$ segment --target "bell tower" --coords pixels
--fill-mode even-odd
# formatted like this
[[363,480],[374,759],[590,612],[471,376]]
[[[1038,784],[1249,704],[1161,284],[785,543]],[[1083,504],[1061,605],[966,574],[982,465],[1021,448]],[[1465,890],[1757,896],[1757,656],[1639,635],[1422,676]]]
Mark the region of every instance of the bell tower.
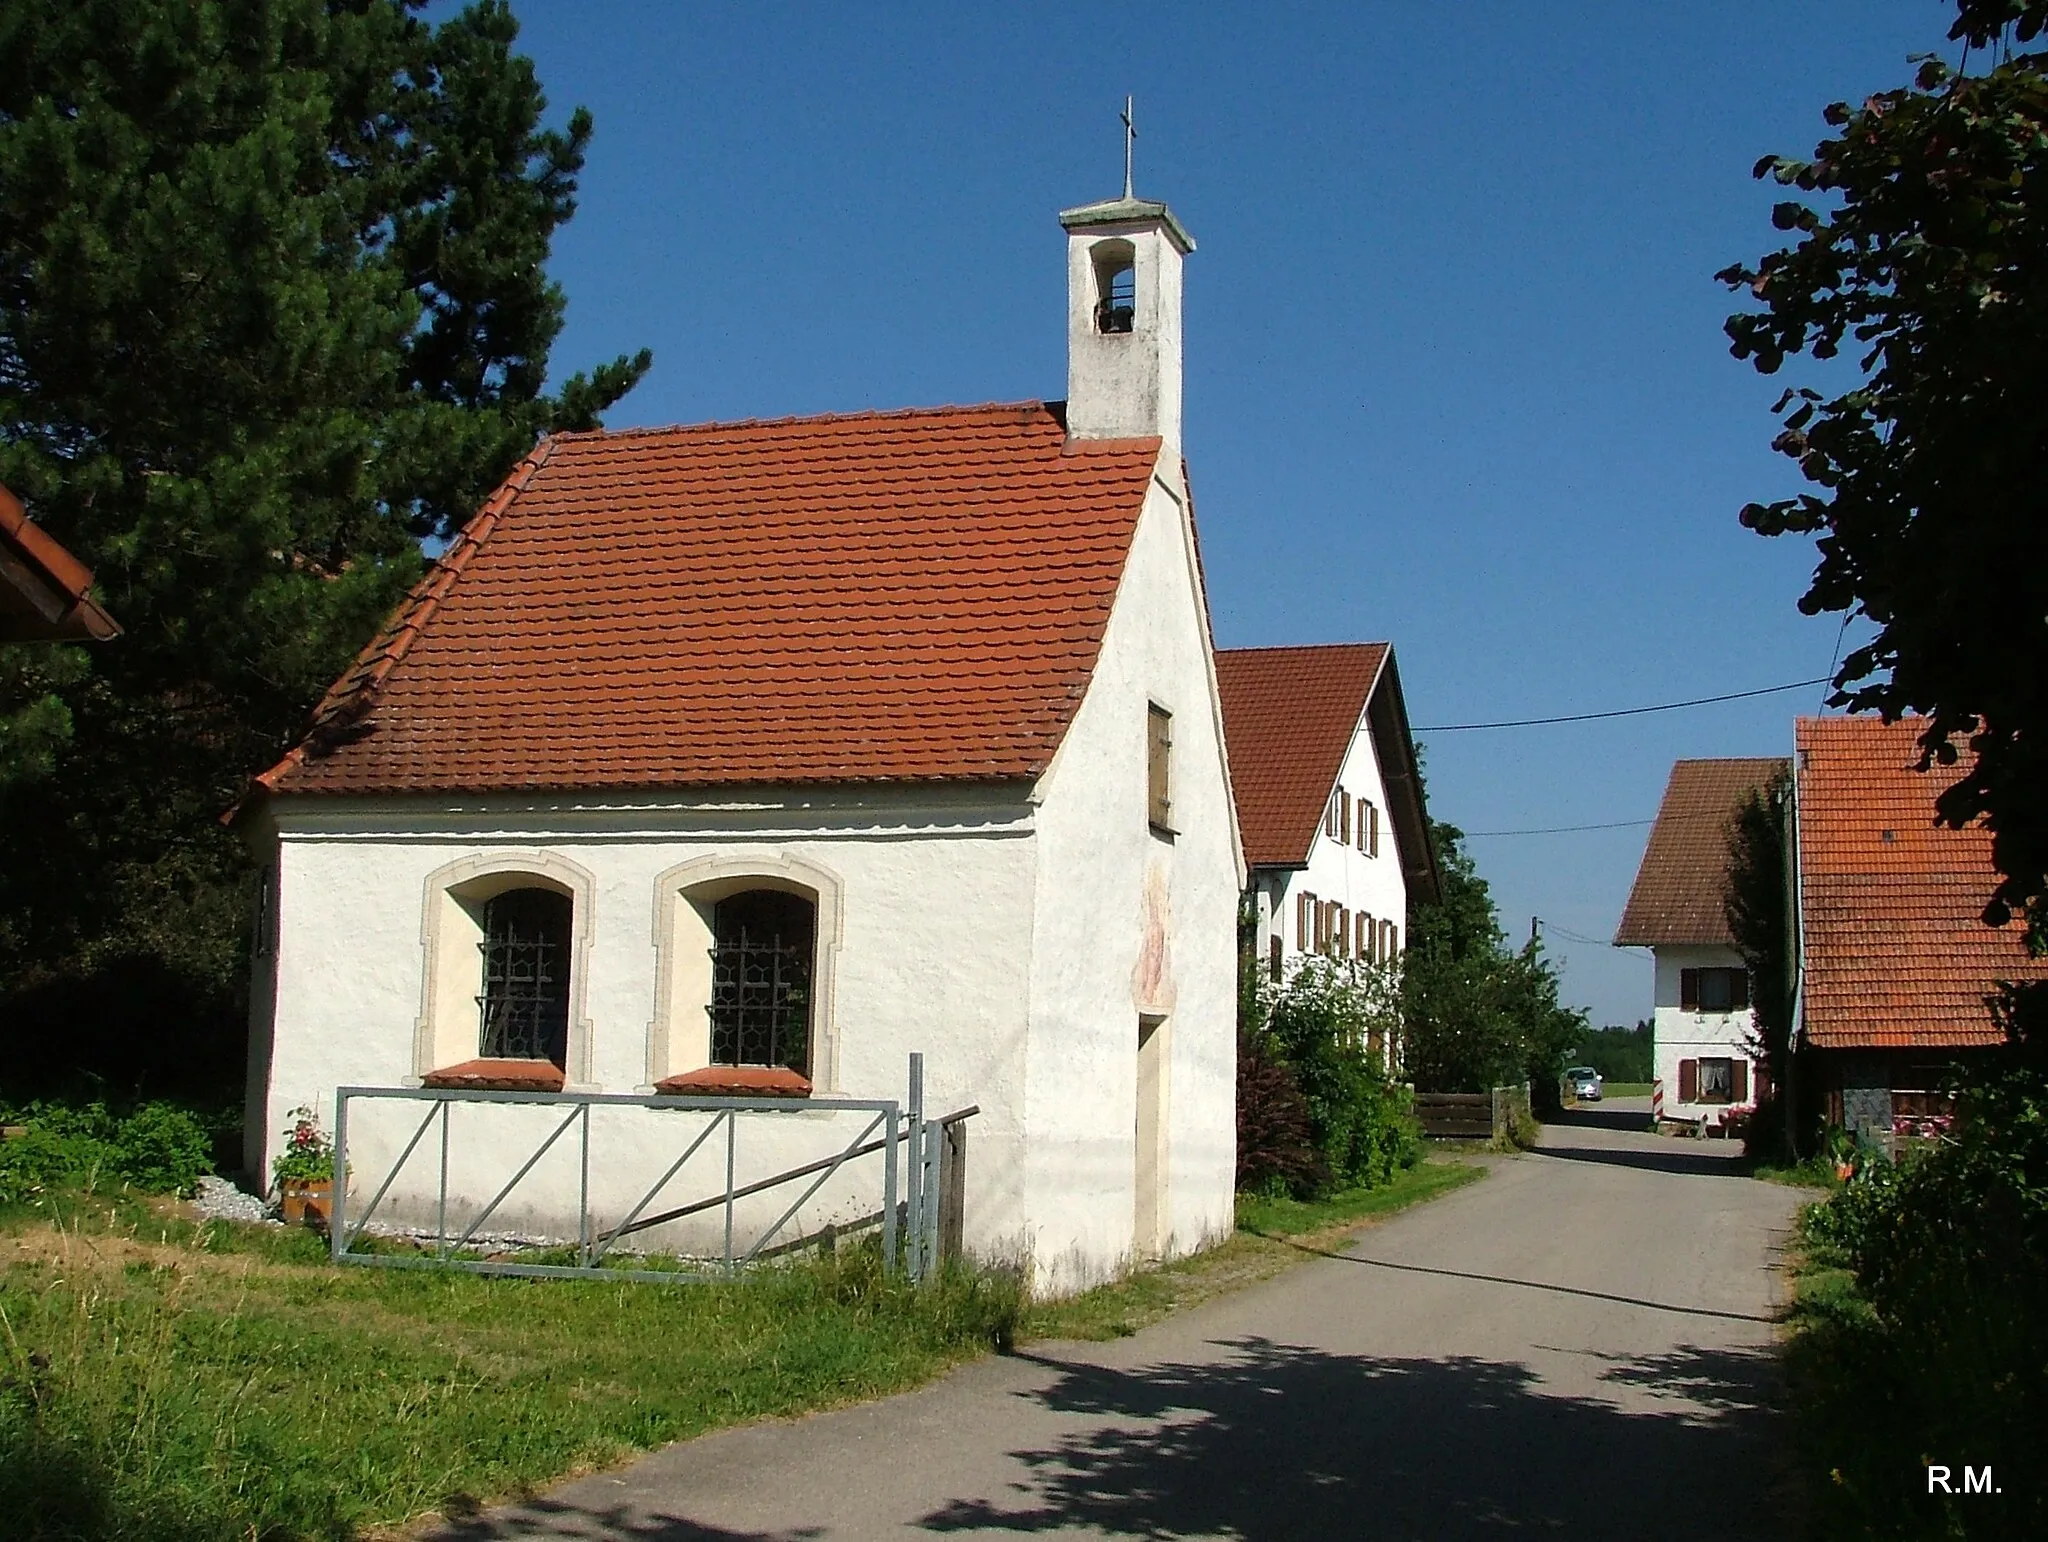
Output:
[[1124,112],[1126,173],[1123,196],[1065,210],[1059,216],[1068,238],[1068,434],[1078,440],[1159,436],[1176,453],[1181,443],[1182,389],[1182,262],[1196,244],[1165,203],[1135,198],[1131,185],[1131,143],[1135,135],[1128,98]]

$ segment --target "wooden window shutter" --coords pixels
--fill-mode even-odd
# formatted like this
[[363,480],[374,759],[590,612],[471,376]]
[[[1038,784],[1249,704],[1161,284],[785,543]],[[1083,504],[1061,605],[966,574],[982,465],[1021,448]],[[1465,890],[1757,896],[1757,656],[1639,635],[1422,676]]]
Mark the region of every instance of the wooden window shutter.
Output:
[[1391,960],[1399,956],[1400,949],[1400,929],[1397,923],[1387,922],[1387,958]]
[[1376,804],[1370,806],[1370,831],[1368,855],[1376,859],[1379,854],[1379,811]]
[[1748,1061],[1738,1058],[1732,1061],[1731,1072],[1731,1101],[1736,1104],[1746,1104],[1748,1100]]
[[1148,706],[1148,819],[1152,826],[1163,831],[1171,831],[1170,765],[1171,733],[1171,713],[1155,704]]
[[1269,968],[1270,978],[1276,982],[1282,980],[1283,968],[1283,938],[1276,934],[1269,937]]
[[1699,969],[1682,969],[1680,973],[1680,1007],[1684,1010],[1697,1010],[1699,1002]]
[[1697,1102],[1698,1094],[1698,1062],[1694,1059],[1682,1059],[1679,1065],[1679,1101],[1683,1103]]
[[1339,792],[1340,806],[1340,827],[1337,838],[1341,843],[1348,844],[1352,837],[1352,825],[1354,809],[1353,801],[1350,794],[1340,788]]
[[1349,959],[1351,953],[1349,913],[1347,908],[1340,904],[1336,908],[1336,921],[1333,938],[1335,953],[1341,958]]

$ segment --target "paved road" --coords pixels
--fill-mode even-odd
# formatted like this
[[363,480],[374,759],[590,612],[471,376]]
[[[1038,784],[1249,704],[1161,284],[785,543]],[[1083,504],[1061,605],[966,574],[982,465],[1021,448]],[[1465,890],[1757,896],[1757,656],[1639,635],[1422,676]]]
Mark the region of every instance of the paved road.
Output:
[[1353,1248],[1110,1345],[1053,1344],[972,1365],[921,1391],[843,1412],[710,1436],[456,1528],[450,1538],[598,1537],[652,1541],[1054,1534],[1100,1538],[1638,1538],[1669,1533],[1700,1542],[1788,1533],[1772,1509],[1774,1251],[1790,1221],[1796,1195],[1728,1172],[1728,1147],[1640,1134],[1641,1111],[1622,1105],[1549,1128],[1539,1152],[1497,1163],[1486,1180],[1366,1232]]

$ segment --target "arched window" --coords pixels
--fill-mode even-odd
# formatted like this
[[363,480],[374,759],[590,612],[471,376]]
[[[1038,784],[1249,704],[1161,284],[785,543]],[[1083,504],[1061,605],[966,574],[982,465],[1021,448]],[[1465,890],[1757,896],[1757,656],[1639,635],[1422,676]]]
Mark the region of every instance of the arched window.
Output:
[[1105,334],[1127,334],[1134,330],[1136,303],[1135,278],[1135,247],[1128,240],[1114,239],[1100,242],[1090,249],[1095,271],[1097,302],[1095,309],[1095,320],[1098,331]]
[[816,910],[809,898],[782,890],[748,889],[716,901],[713,923],[712,972],[710,1000],[710,1062],[714,1065],[784,1067],[810,1077]]
[[486,1059],[542,1059],[564,1068],[567,1062],[572,942],[572,902],[567,895],[538,886],[508,889],[489,898],[484,905],[483,934],[478,943],[482,964],[478,1003],[480,1023],[479,1055]]

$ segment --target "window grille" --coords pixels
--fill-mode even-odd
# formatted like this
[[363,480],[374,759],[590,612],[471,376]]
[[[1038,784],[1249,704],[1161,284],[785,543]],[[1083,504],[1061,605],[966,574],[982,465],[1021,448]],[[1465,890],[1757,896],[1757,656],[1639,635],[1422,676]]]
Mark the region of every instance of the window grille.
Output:
[[477,998],[480,1015],[480,1053],[486,1058],[547,1060],[566,1067],[568,1015],[571,903],[567,896],[537,887],[504,892],[486,902],[482,954],[482,992]]
[[809,901],[780,891],[749,891],[718,903],[712,956],[711,1063],[721,1065],[778,1066],[810,1075],[810,1054],[814,911]]
[[1102,274],[1103,293],[1096,310],[1096,321],[1099,331],[1105,334],[1127,334],[1133,331],[1135,316],[1135,275],[1133,266],[1125,265]]

